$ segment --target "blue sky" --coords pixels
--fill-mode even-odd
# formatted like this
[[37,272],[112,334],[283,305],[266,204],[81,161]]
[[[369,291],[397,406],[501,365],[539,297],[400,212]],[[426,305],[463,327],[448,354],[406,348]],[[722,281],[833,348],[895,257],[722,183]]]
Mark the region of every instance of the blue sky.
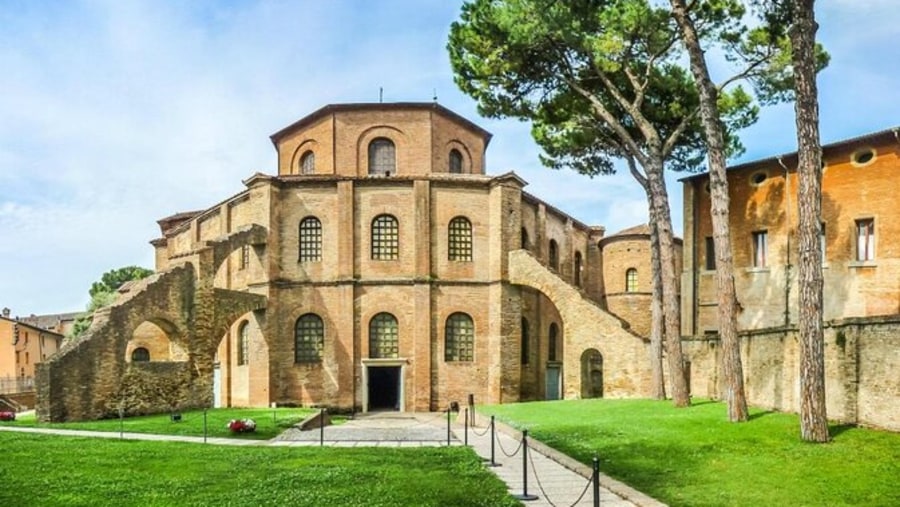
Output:
[[[479,119],[474,102],[455,88],[445,48],[449,24],[457,18],[461,2],[447,0],[179,2],[121,0],[54,2],[0,0],[0,251],[0,304],[21,315],[83,310],[89,285],[108,269],[134,264],[153,267],[153,253],[148,241],[159,236],[156,220],[175,212],[205,208],[242,189],[241,180],[256,172],[275,173],[275,152],[267,136],[327,103],[377,101],[380,86],[386,101],[430,101],[436,92],[439,102],[495,134],[488,152],[488,173],[497,174],[513,169],[530,183],[528,190],[587,223],[606,226],[609,233],[647,220],[642,192],[627,174],[589,179],[567,171],[552,171],[541,167],[526,122]],[[900,55],[895,40],[900,31],[900,13],[895,0],[820,0],[817,13],[821,27],[819,37],[832,55],[832,63],[819,78],[823,141],[828,142],[900,125]],[[795,150],[792,105],[763,108],[760,122],[742,133],[747,150],[741,162]],[[669,184],[676,231],[681,231],[681,191],[673,176]]]

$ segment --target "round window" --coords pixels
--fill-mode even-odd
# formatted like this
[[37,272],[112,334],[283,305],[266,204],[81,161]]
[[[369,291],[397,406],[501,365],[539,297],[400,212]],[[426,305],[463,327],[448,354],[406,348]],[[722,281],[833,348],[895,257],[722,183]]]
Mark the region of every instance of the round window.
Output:
[[750,181],[753,186],[758,186],[765,182],[768,176],[765,171],[760,171],[755,173],[750,176]]
[[851,157],[851,161],[854,165],[858,166],[862,166],[867,165],[875,160],[876,156],[875,150],[871,148],[863,148],[853,153]]

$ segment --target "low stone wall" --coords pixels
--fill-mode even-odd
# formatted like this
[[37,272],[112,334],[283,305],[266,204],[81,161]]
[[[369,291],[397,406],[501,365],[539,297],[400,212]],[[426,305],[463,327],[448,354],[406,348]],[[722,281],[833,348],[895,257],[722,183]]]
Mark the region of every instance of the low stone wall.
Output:
[[[825,333],[826,403],[829,420],[900,431],[900,322],[899,316],[847,319],[826,324]],[[783,411],[797,412],[799,408],[799,340],[797,328],[772,328],[742,333],[742,355],[747,398],[751,405]],[[719,399],[721,391],[719,368],[719,340],[713,337],[698,337],[684,341],[686,360],[691,361],[691,390],[693,395]]]

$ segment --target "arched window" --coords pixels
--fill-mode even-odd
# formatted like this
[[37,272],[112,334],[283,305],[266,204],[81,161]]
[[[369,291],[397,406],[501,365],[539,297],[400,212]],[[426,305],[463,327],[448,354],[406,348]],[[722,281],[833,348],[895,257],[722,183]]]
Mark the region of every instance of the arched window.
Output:
[[529,249],[529,237],[527,229],[523,226],[521,229],[521,248],[526,250]]
[[449,260],[458,261],[472,261],[472,228],[471,223],[467,218],[459,216],[452,219],[449,224],[448,239],[448,254]]
[[635,268],[629,268],[626,272],[626,283],[625,292],[637,292],[638,288],[637,271]]
[[520,362],[523,366],[529,364],[530,360],[529,322],[523,317],[521,320],[521,334],[520,357]]
[[397,219],[390,215],[379,215],[372,221],[371,236],[371,258],[374,260],[396,260],[399,256],[399,228]]
[[582,254],[576,251],[574,255],[574,270],[573,277],[575,285],[579,287],[582,285]]
[[245,321],[241,325],[239,329],[238,335],[237,358],[237,365],[244,365],[248,364],[249,356],[249,323]]
[[369,329],[369,358],[395,358],[399,357],[399,348],[398,327],[396,318],[389,313],[380,313],[371,318]]
[[463,158],[460,152],[456,149],[451,149],[448,156],[449,160],[449,173],[460,174],[463,172]]
[[389,175],[395,172],[395,146],[393,142],[386,138],[377,138],[370,142],[368,150],[368,171],[370,175]]
[[549,328],[548,341],[548,361],[557,361],[558,332],[558,327],[556,323],[551,323]]
[[299,227],[299,261],[302,262],[321,261],[322,236],[322,226],[320,220],[312,215],[301,220]]
[[300,174],[315,174],[315,154],[311,150],[305,152],[302,156],[300,160]]
[[295,363],[315,363],[321,361],[324,344],[324,324],[321,318],[317,314],[309,313],[302,316],[296,321],[295,328]]
[[150,361],[150,354],[148,349],[143,347],[138,347],[133,350],[131,357],[132,362],[146,362]]
[[470,316],[464,313],[454,313],[447,318],[445,330],[445,361],[473,361],[474,355],[474,327],[473,322]]
[[548,254],[549,260],[549,264],[553,269],[558,270],[559,266],[559,257],[558,246],[556,241],[551,239],[549,243]]

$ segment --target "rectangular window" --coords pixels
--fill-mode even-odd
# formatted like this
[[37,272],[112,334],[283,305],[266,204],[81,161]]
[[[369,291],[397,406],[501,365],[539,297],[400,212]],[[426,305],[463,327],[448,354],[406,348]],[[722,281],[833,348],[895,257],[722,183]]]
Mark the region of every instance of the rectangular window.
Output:
[[756,231],[752,233],[753,245],[753,267],[759,268],[763,268],[767,266],[767,231]]
[[856,220],[857,240],[857,261],[867,261],[875,259],[875,241],[874,218]]
[[716,270],[715,254],[714,241],[712,237],[705,237],[706,255],[706,260],[705,264],[706,270]]

